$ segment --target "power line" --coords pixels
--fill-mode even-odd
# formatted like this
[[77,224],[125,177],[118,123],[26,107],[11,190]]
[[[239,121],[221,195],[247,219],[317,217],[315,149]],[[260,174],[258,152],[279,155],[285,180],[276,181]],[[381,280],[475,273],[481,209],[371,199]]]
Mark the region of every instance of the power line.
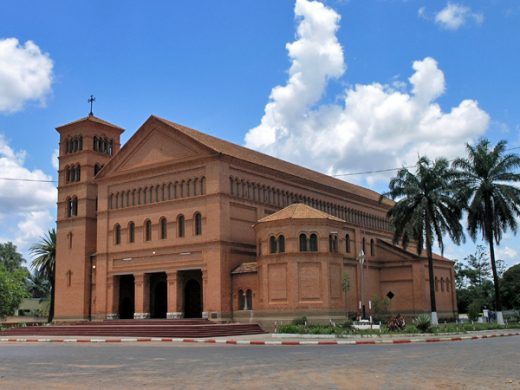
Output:
[[[356,175],[382,173],[397,171],[404,168],[405,169],[410,169],[415,167],[415,165],[411,166],[405,166],[397,168],[392,168],[377,170],[365,171],[355,172],[342,174],[330,175],[333,177],[337,177],[352,176]],[[519,147],[515,147],[507,149],[506,150],[506,151],[517,150],[515,149],[520,149],[520,145]],[[447,161],[451,162],[455,160],[454,159],[450,160]]]
[[54,183],[57,181],[53,180],[33,179],[28,179],[12,178],[8,178],[0,177],[0,180],[13,181],[33,182],[43,182]]

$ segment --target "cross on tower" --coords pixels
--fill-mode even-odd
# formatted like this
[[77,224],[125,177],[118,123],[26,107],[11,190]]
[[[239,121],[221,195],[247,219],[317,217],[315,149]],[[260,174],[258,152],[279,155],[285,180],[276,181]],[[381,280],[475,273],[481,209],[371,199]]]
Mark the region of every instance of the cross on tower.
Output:
[[89,116],[93,116],[93,102],[97,101],[96,100],[94,96],[92,95],[90,95],[90,99],[89,97],[88,101],[90,104],[90,111]]

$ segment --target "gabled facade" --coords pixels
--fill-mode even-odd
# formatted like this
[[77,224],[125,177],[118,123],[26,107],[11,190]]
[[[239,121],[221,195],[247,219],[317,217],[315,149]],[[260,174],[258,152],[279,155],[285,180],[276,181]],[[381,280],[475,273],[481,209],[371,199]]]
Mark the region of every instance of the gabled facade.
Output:
[[[408,315],[429,310],[426,259],[392,245],[390,231],[386,217],[389,201],[380,202],[377,193],[224,141],[152,115],[119,151],[119,139],[122,129],[92,116],[57,129],[60,133],[60,177],[58,206],[56,320],[123,318],[171,318],[204,317],[220,321],[272,321],[304,314],[315,318],[338,318],[359,311],[359,301],[367,312],[371,296],[392,296],[391,309]],[[455,316],[455,292],[453,288],[453,262],[436,256],[435,270],[443,290],[438,296],[439,315],[446,317]],[[69,149],[67,141],[82,136],[83,150]],[[349,275],[351,287],[345,296],[340,284],[345,273]],[[361,248],[366,253],[366,260],[362,273],[358,258]],[[77,214],[68,212],[72,198],[77,198]],[[78,163],[81,171],[80,180],[66,182],[75,174]]]

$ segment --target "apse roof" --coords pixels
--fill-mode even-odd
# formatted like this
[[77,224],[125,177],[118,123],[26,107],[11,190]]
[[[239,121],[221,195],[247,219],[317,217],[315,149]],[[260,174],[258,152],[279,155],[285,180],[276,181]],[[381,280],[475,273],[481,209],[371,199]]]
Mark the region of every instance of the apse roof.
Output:
[[311,207],[305,204],[301,203],[294,203],[278,211],[259,220],[258,223],[290,219],[325,219],[345,223],[346,221]]

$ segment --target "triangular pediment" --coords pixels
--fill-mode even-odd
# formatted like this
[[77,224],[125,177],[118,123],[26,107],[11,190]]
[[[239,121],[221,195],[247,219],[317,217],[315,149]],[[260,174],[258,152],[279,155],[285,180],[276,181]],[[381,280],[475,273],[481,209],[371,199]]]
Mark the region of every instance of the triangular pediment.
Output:
[[171,127],[165,125],[151,117],[131,138],[121,150],[113,158],[98,175],[97,178],[101,178],[109,175],[139,170],[148,167],[157,166],[190,160],[210,155],[213,151],[191,138]]
[[189,159],[199,156],[202,151],[184,140],[184,142],[161,130],[157,130],[149,133],[147,137],[142,140],[138,146],[129,157],[118,166],[118,171],[125,171],[143,167],[148,165],[152,165]]

